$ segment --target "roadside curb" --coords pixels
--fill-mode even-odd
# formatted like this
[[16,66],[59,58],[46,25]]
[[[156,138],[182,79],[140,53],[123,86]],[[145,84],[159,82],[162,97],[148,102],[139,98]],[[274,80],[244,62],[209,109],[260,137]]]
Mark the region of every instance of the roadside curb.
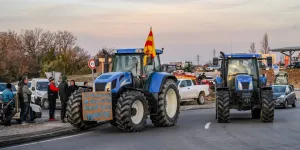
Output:
[[199,107],[195,107],[191,106],[186,108],[181,108],[180,111],[185,111],[192,110],[205,109],[211,109],[216,107],[214,106],[209,106]]
[[[28,142],[33,142],[45,139],[61,136],[71,135],[80,132],[84,132],[86,131],[82,131],[73,127],[66,127],[62,128],[56,129],[51,129],[38,132],[34,133],[29,133],[28,136],[24,136],[24,134],[13,135],[2,137],[1,136],[0,143],[0,148],[9,147],[7,146],[13,145],[20,144]],[[108,123],[107,122],[106,120],[105,122],[101,122],[94,126],[93,127]],[[88,131],[90,130],[85,130]]]

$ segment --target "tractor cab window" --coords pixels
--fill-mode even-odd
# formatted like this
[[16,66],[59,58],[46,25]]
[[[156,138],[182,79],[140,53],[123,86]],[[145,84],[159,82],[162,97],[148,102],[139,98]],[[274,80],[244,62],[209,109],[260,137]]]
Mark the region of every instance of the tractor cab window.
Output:
[[113,72],[133,72],[131,73],[135,76],[139,76],[141,75],[140,70],[141,72],[141,55],[115,55],[113,62]]
[[[154,72],[154,67],[156,71],[161,71],[160,61],[159,60],[159,56],[157,55],[153,60],[151,64],[147,64],[144,68],[144,73],[146,74],[150,74],[153,70]],[[149,59],[148,57],[147,59]]]
[[234,76],[238,74],[244,73],[249,75],[253,77],[252,78],[256,79],[257,77],[257,64],[256,59],[229,59],[228,62],[228,76]]

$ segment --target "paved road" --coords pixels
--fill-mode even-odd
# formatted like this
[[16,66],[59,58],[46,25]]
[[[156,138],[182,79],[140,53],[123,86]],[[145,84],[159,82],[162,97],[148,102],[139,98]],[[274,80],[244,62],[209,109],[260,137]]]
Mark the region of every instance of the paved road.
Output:
[[[297,108],[280,109],[276,109],[275,114],[275,119],[274,123],[262,123],[258,120],[254,120],[250,119],[250,111],[244,112],[231,111],[232,120],[231,123],[223,124],[218,124],[214,118],[214,109],[206,109],[181,112],[180,120],[176,126],[167,128],[155,128],[150,124],[143,132],[137,133],[125,133],[116,128],[106,125],[101,126],[88,132],[86,132],[76,135],[59,138],[12,147],[5,149],[16,150],[29,150],[36,149],[51,150],[70,149],[74,150],[87,149],[92,150],[105,149],[120,150],[118,149],[131,150],[138,149],[149,150],[172,149],[185,150],[189,149],[193,150],[197,149],[206,150],[264,150],[270,149],[275,150],[291,150],[300,149],[299,140],[300,142],[300,130],[299,126],[300,122],[300,107],[295,107]],[[296,104],[300,106],[300,101]]]

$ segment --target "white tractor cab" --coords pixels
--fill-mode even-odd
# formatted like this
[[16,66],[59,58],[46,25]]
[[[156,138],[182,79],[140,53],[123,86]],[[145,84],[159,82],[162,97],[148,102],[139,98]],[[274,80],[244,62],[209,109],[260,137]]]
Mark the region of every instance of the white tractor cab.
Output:
[[[21,122],[20,115],[21,110],[19,101],[17,101],[17,96],[16,98],[17,92],[17,91],[16,87],[12,84],[12,90],[15,98],[14,105],[15,103],[14,109],[13,111],[14,115],[12,119],[12,120],[16,120],[19,124]],[[28,114],[27,119],[27,121],[34,121],[34,119],[41,118],[42,114],[41,107],[35,104],[34,105],[31,101],[30,106],[31,110],[30,113],[32,114],[33,118],[30,119],[30,114]],[[6,86],[7,83],[1,82],[0,85],[0,105],[4,104],[3,103],[1,99],[2,99],[2,92],[5,90]]]

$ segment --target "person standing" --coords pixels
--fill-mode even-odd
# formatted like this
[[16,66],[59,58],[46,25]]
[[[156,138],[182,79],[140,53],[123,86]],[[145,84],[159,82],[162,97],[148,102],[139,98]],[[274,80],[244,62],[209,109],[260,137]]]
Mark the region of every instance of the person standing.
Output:
[[57,97],[58,99],[58,95],[59,87],[58,89],[55,85],[55,81],[53,77],[50,77],[49,80],[48,92],[49,108],[49,121],[55,121],[55,116],[56,102]]
[[75,80],[71,80],[70,84],[71,84],[69,87],[69,96],[71,96],[71,94],[75,92],[77,89],[78,91],[78,86],[76,85]]
[[22,82],[21,87],[22,91],[21,92],[22,96],[21,94],[22,102],[20,103],[23,103],[21,109],[21,123],[22,125],[26,125],[27,120],[27,116],[30,110],[30,106],[31,96],[32,92],[30,91],[28,85],[27,87],[28,82],[28,78],[26,76],[22,78]]
[[62,82],[60,83],[58,89],[59,87],[59,93],[61,104],[61,119],[62,123],[65,123],[66,108],[67,106],[69,91],[68,93],[68,83],[66,82],[67,78],[68,77],[64,76],[62,78]]
[[6,108],[4,110],[5,115],[5,119],[4,126],[11,126],[12,110],[12,108],[13,102],[10,103],[10,101],[12,101],[14,97],[13,93],[11,87],[12,89],[12,85],[9,83],[7,83],[6,88],[3,92],[2,95],[2,99],[4,103]]

